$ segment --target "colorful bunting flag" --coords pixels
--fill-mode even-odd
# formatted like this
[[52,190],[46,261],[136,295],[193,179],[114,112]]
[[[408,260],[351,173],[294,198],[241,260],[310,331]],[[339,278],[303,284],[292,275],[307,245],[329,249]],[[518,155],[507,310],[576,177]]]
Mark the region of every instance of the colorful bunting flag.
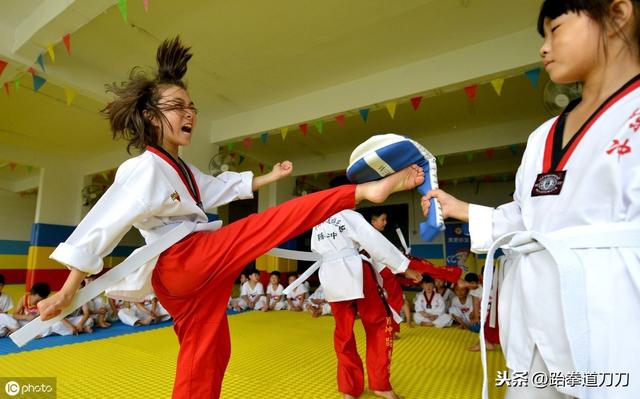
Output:
[[485,152],[488,158],[491,159],[493,158],[495,151],[495,149],[494,148],[490,148],[485,151]]
[[227,143],[227,145],[228,151],[232,151],[234,147],[235,143],[234,142],[231,142]]
[[394,120],[397,103],[396,101],[392,101],[394,102],[389,102],[385,104],[386,107],[392,120],[393,118]]
[[55,54],[53,46],[49,43],[47,47],[47,49],[49,57],[54,64],[55,62]]
[[471,101],[475,101],[477,92],[478,85],[476,84],[470,86],[464,87],[464,90],[470,102]]
[[145,13],[146,12],[148,12],[149,4],[149,0],[143,0],[143,5]]
[[335,115],[335,119],[338,124],[342,127],[346,126],[345,125],[345,116],[344,114],[340,114],[336,116]]
[[458,182],[458,179],[453,179],[452,183],[453,183],[454,186],[457,186]]
[[31,74],[31,75],[35,75],[36,73],[35,69],[33,67],[29,67],[27,70],[27,72]]
[[252,139],[249,137],[247,137],[243,139],[242,143],[246,149],[250,148],[252,144]]
[[1,76],[4,70],[8,64],[8,63],[2,60],[0,60],[0,76]]
[[242,154],[241,156],[240,154],[239,159],[238,165],[240,165],[244,162],[245,158]]
[[13,83],[14,83],[14,88],[17,94],[18,90],[19,92],[20,86],[20,79],[18,78],[19,79],[15,79]]
[[491,83],[498,96],[501,96],[501,93],[504,82],[504,79],[502,78],[498,78],[493,80],[492,79]]
[[65,87],[65,92],[66,102],[68,106],[70,106],[75,98],[76,94],[77,94],[75,90],[71,88],[67,87]]
[[509,148],[511,152],[514,156],[517,155],[518,150],[518,146],[515,144],[513,144],[509,146]]
[[468,177],[468,182],[472,184],[476,182],[476,177],[470,177],[469,179]]
[[436,157],[437,161],[437,162],[441,167],[444,164],[445,160],[445,155],[440,155]]
[[264,169],[265,165],[261,163],[259,163],[260,172],[263,173],[264,171]]
[[471,162],[473,160],[474,156],[473,152],[467,152],[466,154],[466,158],[468,162]]
[[63,36],[63,42],[67,51],[68,54],[71,55],[71,46],[70,37],[70,33],[68,33]]
[[541,69],[539,67],[525,72],[525,74],[534,88],[537,87],[538,82],[540,77]]
[[284,127],[280,129],[281,135],[283,142],[286,138],[286,136],[288,131],[288,127]]
[[269,136],[268,132],[263,132],[260,137],[261,140],[263,144],[266,144],[268,140],[268,136]]
[[324,133],[323,132],[323,120],[321,119],[314,121],[314,125],[320,134]]
[[12,172],[16,170],[17,165],[18,164],[14,162],[10,162],[9,165]]
[[127,0],[119,0],[118,3],[118,7],[122,17],[125,22],[128,23],[128,15]]
[[3,86],[4,86],[4,90],[7,95],[11,94],[10,93],[9,88],[9,83],[7,82],[5,82]]
[[37,92],[39,91],[42,86],[46,83],[46,79],[37,75],[33,75],[33,83],[34,91]]
[[366,123],[368,118],[369,110],[371,109],[367,108],[364,108],[359,110],[359,113],[363,121]]
[[306,137],[308,130],[308,123],[302,123],[304,124],[300,124],[299,127],[302,133],[302,135]]
[[37,58],[36,61],[36,62],[41,68],[43,72],[46,72],[44,65],[44,60],[43,53],[40,53]]
[[414,111],[417,111],[421,103],[421,101],[423,97],[421,96],[417,96],[410,99]]

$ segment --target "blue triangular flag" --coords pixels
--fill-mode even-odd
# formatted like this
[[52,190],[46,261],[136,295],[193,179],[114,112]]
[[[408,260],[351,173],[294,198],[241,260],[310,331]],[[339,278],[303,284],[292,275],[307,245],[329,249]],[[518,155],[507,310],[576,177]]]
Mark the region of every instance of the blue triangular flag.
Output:
[[268,140],[268,132],[263,132],[265,133],[262,133],[260,137],[263,144],[266,144]]
[[33,75],[33,83],[34,91],[37,92],[38,92],[41,87],[46,83],[46,79],[36,75]]
[[536,68],[525,72],[525,74],[533,87],[536,87],[540,78],[541,68]]
[[509,148],[511,152],[514,156],[517,155],[518,150],[518,146],[514,144],[513,144],[509,146]]
[[44,61],[43,55],[42,53],[38,55],[36,62],[41,68],[43,72],[45,72]]
[[370,109],[368,108],[364,108],[359,110],[360,115],[364,122],[367,122],[369,111]]

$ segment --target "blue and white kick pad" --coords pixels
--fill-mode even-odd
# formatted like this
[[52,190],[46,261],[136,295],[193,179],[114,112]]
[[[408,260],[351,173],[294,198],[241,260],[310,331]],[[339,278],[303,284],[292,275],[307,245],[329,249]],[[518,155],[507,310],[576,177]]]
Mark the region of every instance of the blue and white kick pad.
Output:
[[[415,164],[422,168],[425,173],[425,182],[416,188],[424,196],[429,190],[438,188],[436,158],[421,145],[415,141],[403,136],[395,134],[383,134],[373,136],[357,147],[351,155],[350,164],[347,170],[347,176],[351,182],[360,183],[377,180]],[[432,241],[444,228],[444,224],[441,207],[437,200],[432,197],[429,212],[425,221],[420,224],[420,238],[426,241]]]

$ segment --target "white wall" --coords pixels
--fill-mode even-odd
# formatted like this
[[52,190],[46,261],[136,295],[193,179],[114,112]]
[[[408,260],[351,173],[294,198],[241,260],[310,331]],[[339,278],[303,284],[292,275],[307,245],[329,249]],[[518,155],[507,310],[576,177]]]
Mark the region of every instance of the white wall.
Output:
[[31,231],[35,218],[37,195],[29,195],[22,197],[18,194],[0,189],[0,240],[30,241]]

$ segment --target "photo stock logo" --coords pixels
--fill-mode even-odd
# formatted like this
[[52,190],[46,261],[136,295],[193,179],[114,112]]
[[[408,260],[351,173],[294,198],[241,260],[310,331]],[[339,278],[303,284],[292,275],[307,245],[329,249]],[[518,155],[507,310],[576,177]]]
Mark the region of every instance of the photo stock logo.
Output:
[[54,399],[57,397],[56,392],[56,378],[50,377],[12,377],[8,378],[0,378],[0,387],[4,386],[4,392],[0,389],[0,399],[6,398],[35,399]]

